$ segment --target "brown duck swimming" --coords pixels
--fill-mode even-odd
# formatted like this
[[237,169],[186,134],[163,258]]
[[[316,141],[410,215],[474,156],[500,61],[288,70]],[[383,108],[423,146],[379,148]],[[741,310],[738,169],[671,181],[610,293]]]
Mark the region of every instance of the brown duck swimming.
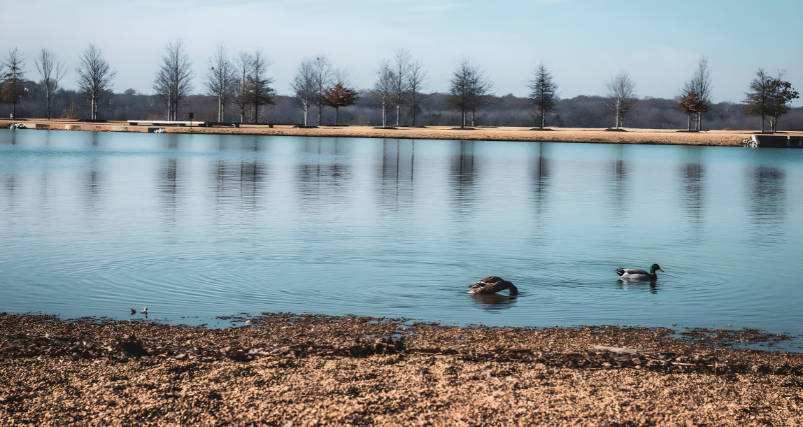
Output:
[[508,289],[510,296],[514,296],[518,294],[517,288],[510,282],[495,276],[489,276],[470,286],[471,290],[467,293],[476,294],[494,294],[500,291]]

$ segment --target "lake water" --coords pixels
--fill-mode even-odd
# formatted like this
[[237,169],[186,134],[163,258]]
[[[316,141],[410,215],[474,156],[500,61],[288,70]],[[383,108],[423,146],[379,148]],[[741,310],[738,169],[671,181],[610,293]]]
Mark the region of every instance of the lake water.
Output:
[[[800,335],[803,331],[803,150],[551,143],[106,133],[1,130],[0,139],[0,311],[129,318],[130,308],[149,307],[150,317],[170,322],[206,323],[215,316],[240,313],[283,312],[408,318],[457,324],[536,326],[608,324],[620,325],[754,328]],[[478,298],[466,293],[469,285],[488,275],[499,275],[519,286],[519,298]],[[619,267],[646,268],[658,262],[665,271],[655,283],[621,283],[614,270]]]

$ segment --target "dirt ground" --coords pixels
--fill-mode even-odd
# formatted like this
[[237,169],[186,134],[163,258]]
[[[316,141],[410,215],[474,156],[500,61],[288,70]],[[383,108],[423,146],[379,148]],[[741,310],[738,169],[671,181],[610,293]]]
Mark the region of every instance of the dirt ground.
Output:
[[788,338],[752,330],[704,330],[677,332],[664,328],[621,328],[606,326],[574,328],[514,328],[456,327],[404,322],[400,320],[263,313],[246,324],[244,318],[230,318],[233,327],[219,329],[151,324],[137,314],[134,321],[105,321],[101,319],[60,320],[49,316],[0,314],[0,425],[270,425],[274,426],[367,425],[384,426],[415,425],[686,426],[803,425],[803,354],[731,349],[733,342],[756,342],[771,348],[775,342]]
[[[229,128],[219,127],[211,128],[165,127],[167,133],[196,133],[336,137],[469,140],[572,142],[655,144],[740,146],[742,140],[757,132],[745,131],[718,131],[688,132],[673,130],[639,129],[627,128],[622,131],[608,131],[604,129],[555,128],[543,131],[517,127],[480,127],[464,130],[444,126],[419,128],[405,127],[386,129],[363,126],[323,126],[315,128],[300,128],[278,125],[271,128],[267,126],[244,125],[238,128]],[[148,125],[128,126],[128,122],[111,122],[99,124],[92,124],[63,119],[48,120],[42,119],[11,120],[0,119],[0,128],[6,128],[12,123],[23,123],[31,129],[137,132],[148,132]],[[783,134],[803,135],[803,132],[782,133]]]

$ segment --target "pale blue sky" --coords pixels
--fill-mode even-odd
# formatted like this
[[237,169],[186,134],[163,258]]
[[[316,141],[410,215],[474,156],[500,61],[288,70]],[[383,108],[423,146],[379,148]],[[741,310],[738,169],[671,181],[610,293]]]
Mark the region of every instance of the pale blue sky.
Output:
[[148,94],[165,44],[178,38],[183,39],[194,65],[196,93],[202,90],[201,75],[216,46],[224,41],[231,54],[263,48],[273,63],[268,73],[275,78],[278,93],[289,94],[289,83],[301,59],[327,54],[336,67],[350,67],[354,83],[360,88],[371,87],[379,62],[403,47],[423,63],[429,75],[430,90],[445,91],[456,63],[464,54],[485,69],[500,95],[511,93],[524,97],[533,70],[542,59],[557,80],[563,97],[603,94],[605,81],[620,71],[628,71],[636,82],[640,96],[672,97],[692,74],[700,57],[708,55],[713,72],[715,101],[740,101],[752,76],[760,66],[774,73],[778,68],[788,69],[787,79],[801,92],[803,88],[803,1],[799,0],[517,0],[494,2],[471,0],[389,0],[385,1],[351,0],[329,1],[214,0],[62,1],[29,0],[3,3],[4,22],[0,28],[0,49],[4,53],[16,46],[28,56],[28,78],[37,78],[32,56],[44,46],[56,52],[71,68],[62,85],[74,88],[76,59],[90,42],[102,48],[117,74],[115,91],[131,88]]

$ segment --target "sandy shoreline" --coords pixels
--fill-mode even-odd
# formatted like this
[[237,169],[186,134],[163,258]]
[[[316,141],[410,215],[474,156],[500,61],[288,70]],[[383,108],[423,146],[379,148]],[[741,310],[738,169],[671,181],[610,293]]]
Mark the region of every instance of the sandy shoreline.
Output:
[[[304,129],[280,125],[269,128],[265,126],[244,125],[239,128],[204,128],[166,127],[167,133],[238,134],[249,135],[273,135],[294,136],[423,139],[518,141],[571,142],[634,144],[689,145],[712,146],[740,146],[742,140],[757,132],[737,131],[679,132],[675,130],[635,129],[629,128],[624,132],[614,132],[600,129],[556,128],[550,131],[540,131],[529,128],[511,127],[476,128],[472,130],[461,130],[445,126],[441,127],[382,129],[366,126],[351,126],[345,127],[323,126],[318,128]],[[44,119],[27,119],[23,122],[0,118],[0,128],[7,128],[11,123],[22,122],[30,129],[75,130],[109,132],[148,132],[148,126],[130,126],[125,122],[113,122],[98,124],[83,123],[75,120],[57,119],[48,121]],[[803,135],[803,132],[789,132],[782,135]]]
[[388,319],[271,314],[252,319],[252,325],[218,329],[161,325],[136,321],[63,321],[47,316],[0,314],[0,417],[4,424],[65,425],[264,425],[287,426],[340,425],[663,425],[803,425],[803,354],[715,348],[729,341],[779,339],[751,330],[695,332],[689,337],[709,339],[709,343],[672,338],[672,331],[665,328],[620,328],[607,326],[576,328],[465,328],[403,323]]

